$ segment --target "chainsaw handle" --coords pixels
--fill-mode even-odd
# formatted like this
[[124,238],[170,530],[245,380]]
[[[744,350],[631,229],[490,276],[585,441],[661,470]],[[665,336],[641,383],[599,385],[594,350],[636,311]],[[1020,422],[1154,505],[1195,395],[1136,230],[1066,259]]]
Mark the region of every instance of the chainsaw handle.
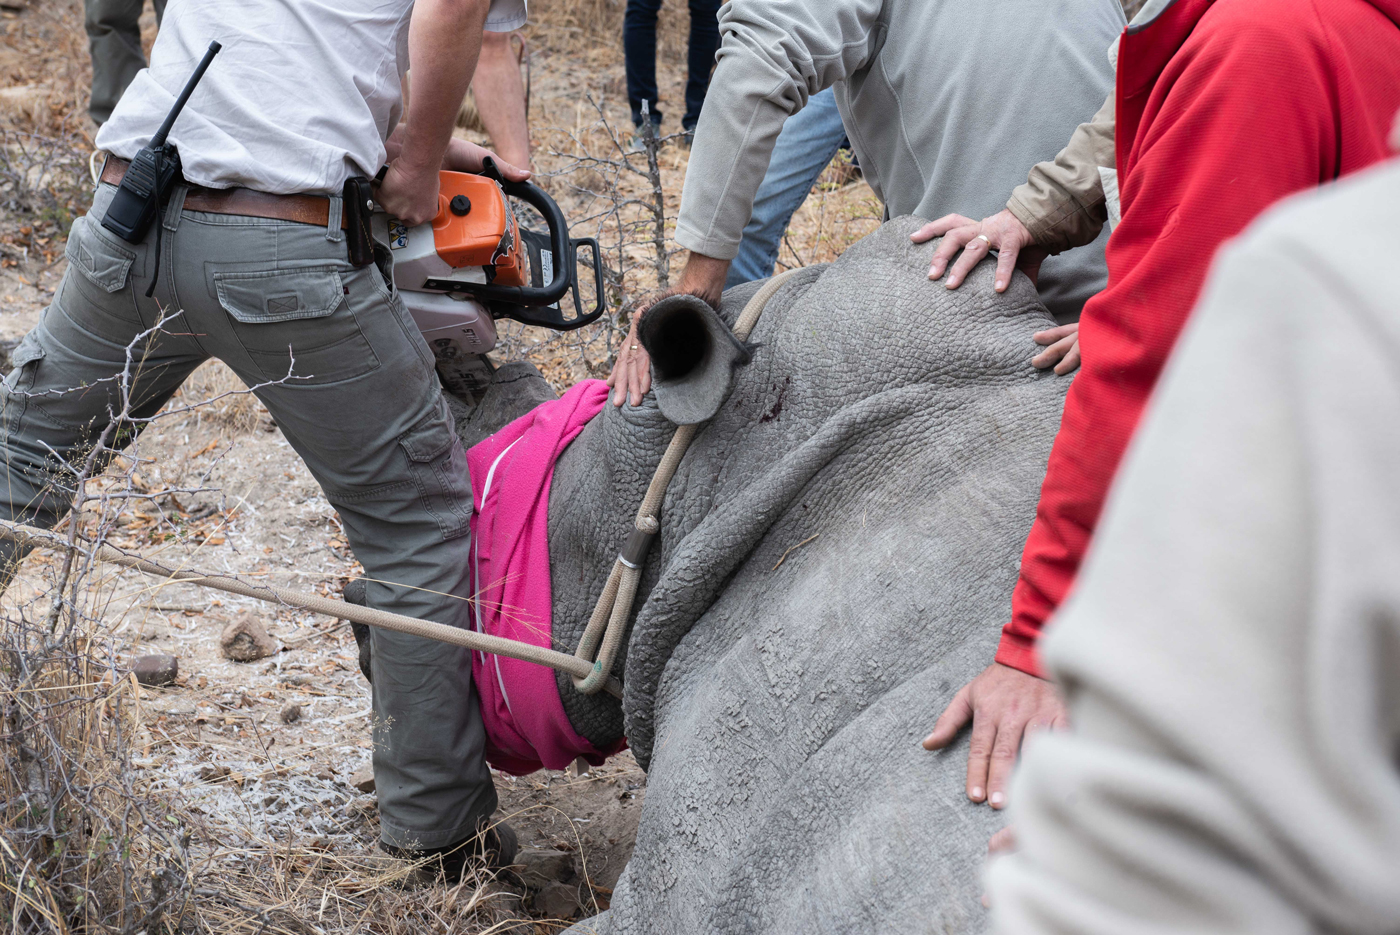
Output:
[[463,284],[461,291],[484,303],[493,303],[529,307],[551,306],[557,303],[570,291],[573,255],[570,244],[567,223],[559,206],[546,192],[529,182],[514,182],[502,179],[493,160],[487,157],[482,174],[498,182],[507,196],[516,197],[537,209],[547,224],[554,259],[552,281],[540,287],[520,286],[500,286],[488,284]]
[[[461,291],[486,304],[492,311],[493,317],[507,317],[525,324],[545,327],[560,331],[574,330],[596,321],[606,310],[600,252],[597,242],[593,238],[570,239],[566,220],[556,202],[542,189],[528,182],[512,182],[503,178],[492,157],[483,159],[482,175],[499,183],[505,195],[518,198],[536,208],[547,223],[552,261],[551,282],[539,287],[498,286],[487,284],[461,283],[454,291]],[[580,244],[592,249],[592,261],[597,295],[594,308],[583,314],[577,281],[577,248]],[[580,315],[571,319],[564,318],[559,303],[571,289]],[[517,228],[517,236],[524,240],[523,233]]]
[[507,317],[524,324],[545,327],[558,331],[571,331],[592,323],[602,316],[606,308],[600,248],[595,238],[580,238],[571,241],[567,262],[571,270],[576,270],[578,263],[578,247],[583,246],[589,248],[596,292],[593,308],[585,313],[576,276],[569,281],[578,316],[566,319],[559,304],[546,307],[496,306],[496,312],[501,317]]

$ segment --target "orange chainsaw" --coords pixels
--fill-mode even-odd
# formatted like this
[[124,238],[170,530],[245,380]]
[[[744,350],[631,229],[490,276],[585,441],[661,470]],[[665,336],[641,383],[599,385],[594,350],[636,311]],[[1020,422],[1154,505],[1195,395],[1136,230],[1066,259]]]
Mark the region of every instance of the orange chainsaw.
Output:
[[[396,288],[436,358],[436,368],[445,389],[460,398],[476,401],[495,371],[486,355],[497,343],[495,320],[504,318],[561,331],[577,329],[598,319],[606,311],[600,251],[595,238],[570,238],[565,218],[556,202],[537,185],[504,180],[490,158],[481,175],[443,170],[440,175],[439,211],[431,222],[411,228],[379,209],[371,218],[375,240],[389,245]],[[591,270],[596,294],[592,309],[585,311],[579,288],[580,247],[591,253]],[[522,228],[509,200],[512,196],[531,206],[542,216],[548,228],[546,234]],[[571,293],[573,302],[567,310],[560,301]]]

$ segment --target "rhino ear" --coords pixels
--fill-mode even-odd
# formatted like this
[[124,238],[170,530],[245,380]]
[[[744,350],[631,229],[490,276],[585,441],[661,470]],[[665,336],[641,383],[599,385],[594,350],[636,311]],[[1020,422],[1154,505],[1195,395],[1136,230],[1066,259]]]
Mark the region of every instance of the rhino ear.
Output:
[[730,329],[706,302],[691,295],[674,295],[663,299],[651,307],[642,318],[638,331],[639,338],[651,358],[653,389],[660,411],[677,426],[698,423],[713,417],[731,391],[734,369],[749,362],[751,355],[747,346],[736,338]]

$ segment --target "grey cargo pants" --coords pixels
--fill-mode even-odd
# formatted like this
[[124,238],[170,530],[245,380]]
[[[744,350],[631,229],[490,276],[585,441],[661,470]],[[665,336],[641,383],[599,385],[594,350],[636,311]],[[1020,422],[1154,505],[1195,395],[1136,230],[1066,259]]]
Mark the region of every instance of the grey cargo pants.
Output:
[[[468,625],[466,596],[471,492],[465,457],[440,391],[431,355],[403,304],[376,266],[350,267],[342,232],[325,228],[289,222],[181,211],[185,188],[177,186],[166,214],[156,298],[144,297],[154,267],[155,226],[142,246],[125,243],[99,226],[114,188],[102,185],[90,214],[74,223],[67,248],[69,265],[51,305],[12,354],[13,369],[0,387],[0,515],[50,527],[70,502],[71,483],[44,446],[73,461],[108,423],[110,407],[121,408],[112,378],[125,366],[126,347],[157,321],[157,302],[183,313],[133,351],[143,363],[133,384],[138,418],[156,413],[189,374],[211,355],[227,363],[249,387],[284,379],[255,391],[340,514],[351,546],[366,570],[370,606],[455,626]],[[496,806],[496,794],[483,755],[484,735],[466,649],[374,629],[372,636],[375,771],[383,841],[402,848],[453,845],[470,836]],[[5,539],[0,562],[19,558]]]
[[[84,0],[85,26],[89,41],[93,72],[89,115],[98,124],[106,122],[127,87],[139,71],[147,65],[141,42],[139,21],[145,0]],[[152,0],[158,23],[163,16],[166,0]]]

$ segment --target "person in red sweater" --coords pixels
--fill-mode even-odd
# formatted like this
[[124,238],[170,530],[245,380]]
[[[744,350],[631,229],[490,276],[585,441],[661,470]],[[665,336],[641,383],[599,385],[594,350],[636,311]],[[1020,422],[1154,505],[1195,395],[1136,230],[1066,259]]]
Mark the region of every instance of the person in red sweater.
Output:
[[[1036,646],[1043,626],[1070,590],[1099,517],[1111,481],[1169,353],[1193,307],[1216,249],[1281,197],[1335,180],[1386,158],[1390,122],[1400,106],[1400,0],[1150,0],[1121,37],[1118,58],[1115,144],[1122,217],[1107,244],[1108,286],[1083,308],[1078,335],[1083,367],[1070,387],[1012,599],[1012,611],[993,664],[956,694],[923,744],[931,750],[948,745],[969,720],[973,723],[967,778],[968,798],[1000,808],[1022,738],[1029,731],[1064,724],[1064,705],[1041,669]],[[1013,251],[1030,240],[1008,236],[987,218],[984,229],[963,230],[977,260],[990,248]],[[1320,237],[1347,237],[1347,231],[1318,231]],[[944,233],[966,220],[942,224]]]

